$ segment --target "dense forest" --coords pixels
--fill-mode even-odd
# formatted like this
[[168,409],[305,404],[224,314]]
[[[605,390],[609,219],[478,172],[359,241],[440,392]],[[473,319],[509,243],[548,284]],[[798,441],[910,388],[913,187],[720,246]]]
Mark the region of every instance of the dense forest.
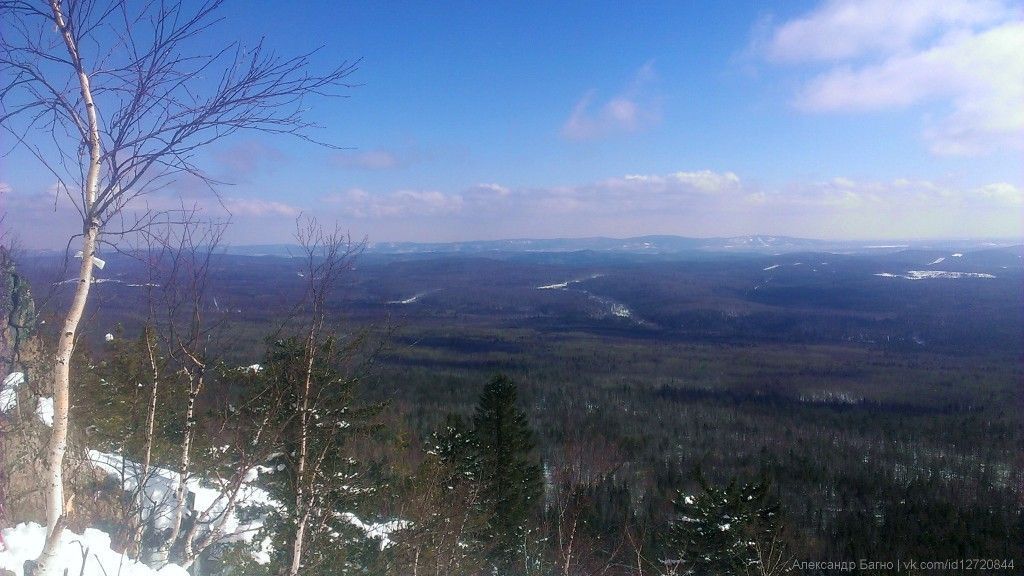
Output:
[[587,3],[364,3],[200,0],[0,0],[0,548],[0,576],[753,576],[857,574],[1021,573],[1024,567],[1024,250],[1020,217],[1024,24],[1013,0]]
[[[1021,558],[1024,527],[1021,504],[1021,405],[1019,249],[968,252],[960,265],[996,278],[894,279],[877,274],[909,268],[933,254],[682,255],[661,261],[590,253],[505,254],[492,258],[364,254],[339,270],[330,294],[311,301],[306,290],[325,258],[208,255],[201,291],[184,279],[145,286],[156,271],[141,258],[111,257],[75,363],[80,389],[73,401],[79,445],[140,459],[148,444],[156,466],[179,467],[182,438],[194,423],[192,474],[230,478],[229,469],[253,465],[291,471],[292,481],[261,472],[259,484],[278,503],[296,493],[294,462],[295,444],[271,442],[240,451],[228,447],[256,433],[295,436],[296,422],[279,407],[298,403],[294,378],[302,375],[310,326],[317,326],[314,381],[322,392],[322,417],[344,420],[346,426],[326,434],[314,424],[330,475],[342,482],[308,485],[323,505],[362,520],[324,523],[310,557],[323,573],[370,572],[575,574],[700,573],[830,573],[800,561],[879,559],[878,574],[889,559]],[[16,276],[36,287],[35,347],[48,347],[47,320],[65,297],[58,257],[27,258]],[[246,573],[260,573],[288,560],[288,531],[276,531],[267,563],[254,563],[241,543],[213,545],[195,556],[207,574],[244,565]],[[113,486],[92,487],[110,501],[87,514],[100,517],[123,546],[145,550],[151,534],[132,535]],[[156,364],[166,376],[153,443],[141,438],[150,376]],[[245,514],[263,514],[265,532],[295,511],[254,507]],[[8,503],[9,515],[30,509],[24,496]],[[185,552],[175,543],[163,553],[179,559]],[[794,262],[823,262],[812,272]]]

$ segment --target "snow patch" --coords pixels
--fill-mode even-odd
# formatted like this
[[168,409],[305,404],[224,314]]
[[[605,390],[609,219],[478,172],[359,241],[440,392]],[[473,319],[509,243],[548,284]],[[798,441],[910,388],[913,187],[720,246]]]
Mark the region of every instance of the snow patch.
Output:
[[940,257],[936,259],[929,263],[929,265],[933,265],[938,264],[944,261],[945,259],[944,257]]
[[380,540],[380,549],[383,550],[390,546],[393,542],[389,539],[389,535],[393,532],[407,528],[410,524],[407,520],[393,520],[385,522],[375,523],[366,523],[359,519],[355,514],[349,513],[341,513],[340,517],[365,533],[367,537]]
[[775,269],[780,267],[782,265],[778,264],[776,264],[763,268],[764,271],[767,271]]
[[[225,515],[230,489],[226,484],[218,487],[213,480],[189,476],[185,481],[188,502],[191,496],[193,514],[206,530],[215,529],[222,535],[218,542],[251,542],[253,536],[263,525],[264,517],[250,518],[251,514],[241,514],[244,508],[252,506],[265,506],[278,509],[282,506],[264,490],[245,482],[239,490],[234,511]],[[177,501],[174,493],[182,480],[178,472],[151,466],[144,479],[141,465],[116,454],[90,450],[89,459],[94,466],[121,480],[123,489],[132,493],[142,484],[145,492],[143,519],[158,529],[170,528]],[[264,564],[270,561],[270,554],[265,550],[259,550],[253,556],[258,563]],[[247,474],[246,478],[256,479],[257,475]]]
[[583,282],[587,280],[595,279],[603,276],[603,274],[593,274],[585,278],[569,280],[564,282],[540,286],[534,288],[540,290],[567,289],[569,285]]
[[873,274],[878,277],[901,278],[912,280],[933,279],[946,279],[977,278],[993,279],[997,276],[985,273],[959,272],[935,270],[927,270],[923,271],[917,270],[910,270],[905,274],[879,273]]
[[0,412],[5,413],[13,409],[17,406],[17,388],[25,382],[25,377],[23,372],[13,372],[5,377],[0,387]]
[[45,425],[51,427],[53,426],[54,416],[54,401],[52,397],[39,397],[37,401],[36,414],[37,418]]
[[439,289],[435,289],[417,293],[410,297],[402,300],[397,300],[387,301],[386,304],[393,305],[405,305],[412,304],[418,301],[422,297],[439,291]]
[[632,313],[630,309],[623,305],[618,303],[612,302],[610,305],[610,312],[617,317],[628,318],[632,318]]
[[387,304],[399,304],[404,305],[411,304],[417,301],[421,297],[426,293],[417,293],[409,298],[401,300],[388,301]]
[[[154,570],[111,549],[111,539],[107,533],[92,528],[88,528],[80,535],[65,529],[61,535],[56,565],[58,573],[87,576],[189,576],[187,571],[175,564],[169,564],[159,570]],[[24,576],[23,568],[26,561],[36,559],[42,550],[46,535],[46,528],[34,523],[23,523],[1,531],[6,547],[0,549],[0,569],[6,569],[18,576]]]

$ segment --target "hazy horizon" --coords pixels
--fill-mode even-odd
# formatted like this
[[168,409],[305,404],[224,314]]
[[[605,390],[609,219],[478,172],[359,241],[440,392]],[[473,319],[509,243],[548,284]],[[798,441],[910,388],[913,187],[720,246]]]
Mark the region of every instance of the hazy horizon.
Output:
[[[288,137],[241,133],[209,147],[195,160],[208,176],[223,182],[217,199],[196,178],[184,178],[143,200],[151,208],[199,207],[211,218],[232,218],[227,240],[234,244],[290,242],[296,216],[309,213],[375,242],[440,242],[521,238],[664,235],[699,237],[770,235],[837,240],[1024,236],[1024,106],[1024,25],[1019,8],[1009,0],[889,3],[879,0],[691,4],[637,7],[470,5],[454,10],[424,5],[384,11],[371,3],[346,7],[345,18],[322,18],[336,7],[257,2],[250,9],[226,13],[225,26],[247,43],[266,35],[266,46],[286,55],[306,51],[309,38],[323,39],[316,66],[363,58],[346,98],[308,101],[310,120],[325,127],[312,135],[341,149],[326,148]],[[0,158],[0,198],[9,226],[28,248],[59,248],[80,228],[75,211],[36,158],[19,147]]]

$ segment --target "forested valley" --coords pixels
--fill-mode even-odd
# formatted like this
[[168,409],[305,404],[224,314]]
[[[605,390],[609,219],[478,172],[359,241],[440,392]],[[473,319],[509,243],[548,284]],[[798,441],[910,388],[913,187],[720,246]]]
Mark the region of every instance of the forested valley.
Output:
[[[343,482],[312,481],[317,504],[351,515],[324,520],[311,553],[329,574],[343,565],[387,573],[455,573],[619,574],[768,569],[799,572],[799,559],[1020,557],[1022,537],[1020,434],[1020,339],[1019,248],[979,250],[961,257],[961,268],[996,277],[909,280],[881,275],[932,259],[933,253],[740,255],[686,253],[658,258],[590,252],[492,255],[337,253],[330,292],[308,289],[331,255],[247,256],[219,251],[161,268],[137,256],[111,256],[74,365],[81,391],[74,398],[76,444],[141,461],[144,447],[152,452],[152,467],[180,468],[183,434],[192,434],[190,475],[230,479],[232,469],[254,469],[265,500],[238,506],[260,518],[257,538],[214,538],[191,553],[212,573],[234,565],[256,574],[287,557],[288,532],[263,535],[292,511],[267,505],[294,497],[295,459],[282,456],[297,423],[282,406],[295,406],[312,325],[317,327],[314,376],[321,417],[345,422],[328,432],[314,422],[325,469]],[[130,520],[140,505],[125,502],[108,475],[82,475],[94,500],[73,521],[99,516],[120,544],[145,550],[152,535]],[[51,312],[66,296],[59,257],[37,254],[10,271],[34,288],[33,348],[45,349]],[[143,435],[154,370],[163,375],[153,441]],[[31,509],[32,495],[9,490],[8,515]],[[32,376],[46,367],[26,364],[30,391],[45,395]],[[32,448],[7,449],[6,458],[29,458]],[[162,552],[176,559],[185,553],[180,542]],[[795,263],[814,260],[813,271]]]

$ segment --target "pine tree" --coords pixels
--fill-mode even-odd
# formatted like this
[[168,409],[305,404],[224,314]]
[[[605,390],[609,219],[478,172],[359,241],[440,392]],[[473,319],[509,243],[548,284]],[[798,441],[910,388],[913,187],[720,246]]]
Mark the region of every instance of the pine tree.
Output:
[[523,565],[529,525],[539,503],[542,490],[542,475],[540,466],[531,454],[534,447],[533,435],[524,412],[516,406],[516,386],[510,379],[498,374],[484,388],[473,418],[473,434],[477,452],[474,464],[475,474],[481,486],[481,503],[489,514],[488,533],[494,548],[493,564],[502,573],[520,573]]

